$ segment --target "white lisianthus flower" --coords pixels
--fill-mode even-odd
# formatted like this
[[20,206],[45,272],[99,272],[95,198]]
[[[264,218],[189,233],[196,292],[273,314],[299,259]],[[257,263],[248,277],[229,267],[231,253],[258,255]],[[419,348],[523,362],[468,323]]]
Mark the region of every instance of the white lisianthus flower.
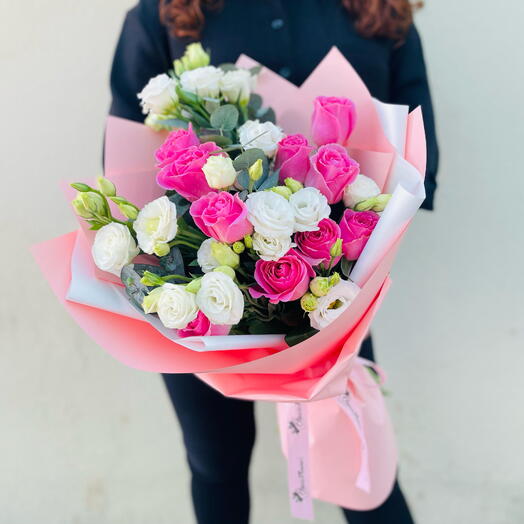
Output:
[[131,262],[140,252],[127,226],[116,223],[111,223],[104,226],[97,231],[92,248],[92,253],[93,259],[97,267],[102,270],[113,274],[119,277],[123,267]]
[[212,155],[207,160],[202,168],[207,182],[210,187],[216,189],[224,189],[233,185],[236,179],[237,174],[235,168],[234,168],[232,159],[228,156]]
[[174,104],[177,102],[176,85],[176,80],[170,77],[166,74],[161,74],[152,78],[137,96],[141,101],[142,110],[144,114],[162,114]]
[[323,219],[329,217],[331,210],[326,197],[317,189],[313,187],[306,187],[294,193],[290,196],[289,201],[293,211],[295,219],[295,231],[299,232],[312,231],[318,230],[318,223]]
[[212,271],[216,268],[220,266],[220,264],[213,255],[212,250],[212,244],[216,242],[213,238],[209,238],[203,241],[197,253],[197,260],[200,267],[205,274]]
[[293,210],[288,200],[279,194],[272,192],[261,191],[249,194],[246,203],[248,210],[248,218],[257,233],[266,237],[290,237],[294,231],[295,221]]
[[261,122],[258,120],[248,120],[238,129],[239,139],[242,146],[246,149],[259,148],[269,157],[273,157],[278,146],[278,142],[285,137],[282,129],[271,122]]
[[183,72],[180,77],[181,87],[185,90],[203,97],[218,98],[220,91],[220,82],[224,72],[220,69],[213,66],[207,66]]
[[236,103],[245,104],[249,101],[251,90],[253,87],[253,78],[249,70],[243,69],[237,69],[225,73],[220,81],[220,89],[225,100],[231,103]]
[[359,286],[348,280],[342,280],[331,288],[325,296],[317,297],[317,308],[313,311],[309,313],[310,323],[314,329],[320,330],[327,326],[342,314],[350,305],[356,297],[360,290]]
[[167,283],[162,286],[156,305],[156,311],[162,323],[166,328],[175,329],[183,329],[198,316],[198,311],[194,294],[187,291],[183,285],[179,285]]
[[297,245],[291,242],[291,237],[267,237],[255,232],[253,235],[253,249],[255,250],[262,260],[269,261],[277,261],[289,251],[289,249]]
[[353,208],[360,202],[378,196],[381,192],[379,186],[370,178],[359,173],[353,183],[348,185],[344,190],[343,199],[345,206],[349,208]]
[[220,325],[235,325],[241,320],[244,312],[244,299],[242,293],[237,285],[230,276],[222,272],[215,271],[207,273],[202,277],[201,286],[196,295],[196,303],[199,308],[209,319],[213,324]]
[[152,254],[155,252],[155,246],[168,243],[175,238],[178,229],[177,218],[177,209],[175,204],[169,200],[167,196],[163,196],[149,203],[141,209],[136,220],[133,222],[133,227],[137,234],[137,238],[139,246],[145,253]]

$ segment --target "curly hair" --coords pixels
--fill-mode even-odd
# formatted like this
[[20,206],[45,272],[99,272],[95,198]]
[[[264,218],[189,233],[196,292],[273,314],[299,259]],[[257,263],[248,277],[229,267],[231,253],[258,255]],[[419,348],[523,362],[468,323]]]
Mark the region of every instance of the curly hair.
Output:
[[[412,3],[408,0],[341,0],[342,4],[354,18],[357,32],[365,37],[383,37],[391,39],[397,42],[402,42],[413,20],[413,10],[423,6],[422,0]],[[205,24],[205,11],[219,11],[223,6],[225,0],[159,0],[160,17],[163,24],[167,26],[171,34],[178,38],[185,38],[193,40],[199,39]]]

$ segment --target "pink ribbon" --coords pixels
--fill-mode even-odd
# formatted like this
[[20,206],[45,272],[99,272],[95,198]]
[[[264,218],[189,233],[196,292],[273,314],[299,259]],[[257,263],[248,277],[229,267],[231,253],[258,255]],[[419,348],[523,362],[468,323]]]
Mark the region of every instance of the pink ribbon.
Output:
[[[314,516],[310,485],[309,450],[307,407],[307,403],[295,403],[288,406],[286,424],[288,459],[288,487],[291,511],[293,517],[305,520],[313,520]],[[361,395],[359,395],[357,382],[350,377],[348,380],[346,392],[337,397],[337,403],[353,424],[357,433],[360,444],[360,466],[356,481],[356,486],[367,493],[371,492],[371,484],[369,460],[369,454],[363,422],[363,411],[365,404]],[[372,369],[378,374],[380,384],[384,383],[386,379],[385,374],[381,368],[371,361],[359,357],[355,360],[363,371],[365,366]]]

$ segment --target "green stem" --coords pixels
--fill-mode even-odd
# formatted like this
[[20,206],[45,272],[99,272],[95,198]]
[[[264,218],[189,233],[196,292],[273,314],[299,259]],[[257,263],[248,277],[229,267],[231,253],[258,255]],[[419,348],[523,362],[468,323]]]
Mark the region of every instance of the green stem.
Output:
[[199,248],[200,247],[196,245],[189,242],[187,242],[183,240],[176,240],[169,243],[170,248],[171,247],[173,247],[177,245],[184,245],[193,249],[198,250]]
[[194,280],[193,279],[182,275],[172,274],[173,275],[162,276],[161,278],[164,280],[182,280],[187,282],[191,282]]

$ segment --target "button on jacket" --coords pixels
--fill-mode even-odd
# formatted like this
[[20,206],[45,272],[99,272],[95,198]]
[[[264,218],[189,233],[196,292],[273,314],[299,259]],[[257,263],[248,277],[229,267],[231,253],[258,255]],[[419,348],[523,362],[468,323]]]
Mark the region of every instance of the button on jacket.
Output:
[[[412,26],[403,44],[399,46],[387,38],[364,38],[356,32],[353,21],[339,0],[225,0],[223,10],[206,14],[206,23],[201,39],[204,48],[210,49],[213,64],[235,61],[243,52],[297,85],[305,80],[333,45],[338,47],[362,78],[373,96],[384,102],[409,105],[411,109],[422,106],[427,136],[428,157],[426,177],[426,200],[422,206],[432,210],[438,163],[438,153],[433,112],[421,42],[416,28]],[[188,41],[171,37],[159,19],[158,0],[141,0],[137,6],[128,12],[117,47],[111,75],[112,101],[110,114],[142,122],[144,118],[141,112],[136,94],[141,91],[150,78],[171,69],[173,60],[181,56]]]

